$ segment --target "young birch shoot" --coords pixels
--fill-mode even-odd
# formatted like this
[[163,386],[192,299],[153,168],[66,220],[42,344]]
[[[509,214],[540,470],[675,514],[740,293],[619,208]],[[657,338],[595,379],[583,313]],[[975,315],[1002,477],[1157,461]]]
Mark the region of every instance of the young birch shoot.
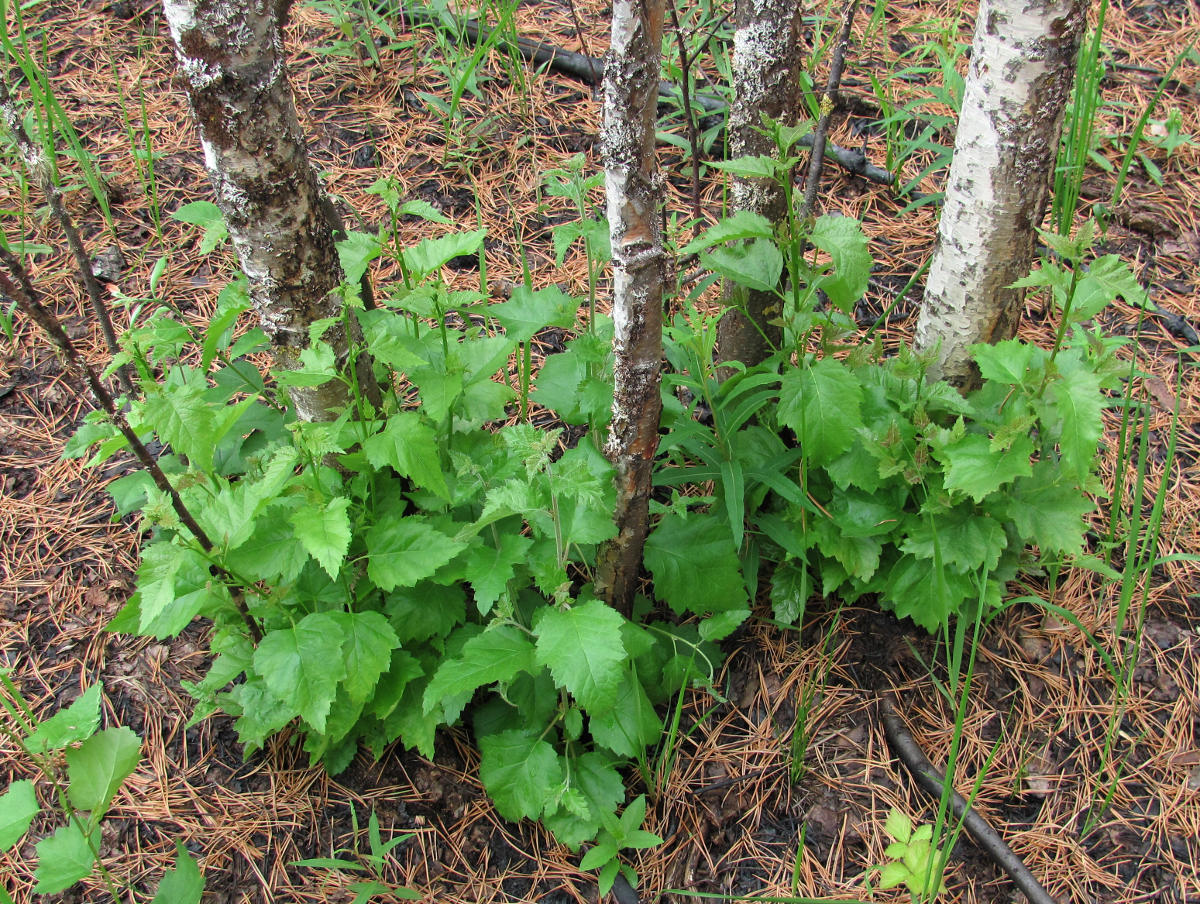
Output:
[[[208,171],[263,328],[272,341],[279,365],[293,368],[310,341],[308,328],[319,319],[337,318],[322,338],[333,348],[339,366],[347,363],[349,348],[343,300],[338,290],[343,276],[336,249],[331,205],[323,196],[308,158],[288,77],[281,33],[288,7],[265,0],[164,0],[164,10],[175,46],[180,72],[199,133]],[[351,399],[343,381],[331,380],[319,386],[293,387],[290,397],[301,420],[331,420]],[[365,358],[356,362],[360,382],[371,394],[373,381]]]
[[665,0],[618,0],[613,5],[611,46],[606,67],[603,129],[606,191],[614,274],[612,312],[614,323],[615,380],[612,423],[606,451],[616,470],[617,500],[614,518],[619,534],[601,551],[596,581],[597,591],[619,610],[629,613],[637,584],[646,534],[653,460],[656,452],[661,411],[662,301],[665,261],[660,224],[662,185],[655,157],[655,120]]
[[[800,86],[802,9],[797,0],[736,0],[731,82],[734,98],[729,119],[729,136],[732,157],[773,155],[777,152],[772,138],[764,132],[764,115],[788,125],[796,123],[800,99]],[[774,292],[727,287],[726,300],[731,301],[733,291],[746,291],[744,310],[732,306],[719,323],[720,357],[753,365],[763,361],[781,341],[779,297]],[[734,176],[731,185],[733,210],[754,212],[777,224],[787,220],[785,193],[775,180]]]
[[978,16],[971,61],[941,219],[915,339],[918,350],[938,350],[931,377],[941,376],[965,391],[978,384],[979,376],[968,351],[972,344],[998,342],[1015,336],[1025,292],[1010,286],[1029,272],[1035,248],[1036,231],[1045,214],[1062,125],[1086,13],[1084,0],[983,0]]

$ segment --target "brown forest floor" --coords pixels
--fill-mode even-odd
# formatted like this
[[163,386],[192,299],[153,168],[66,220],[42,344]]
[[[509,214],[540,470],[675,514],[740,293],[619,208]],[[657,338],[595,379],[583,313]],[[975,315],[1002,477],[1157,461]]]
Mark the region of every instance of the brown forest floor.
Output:
[[[475,777],[476,758],[466,731],[443,733],[434,763],[397,749],[331,780],[285,739],[244,763],[228,719],[214,718],[186,729],[189,701],[179,683],[206,670],[203,625],[166,644],[103,632],[131,589],[137,534],[112,520],[103,483],[127,466],[111,463],[102,475],[59,459],[63,444],[90,403],[46,343],[18,317],[15,344],[0,343],[0,660],[41,713],[67,704],[83,686],[103,680],[107,719],[130,725],[144,738],[145,761],[120,793],[104,834],[105,861],[118,876],[151,891],[180,837],[198,856],[212,902],[350,901],[343,881],[288,865],[352,845],[351,807],[362,826],[374,808],[386,833],[411,832],[388,878],[422,891],[428,901],[596,901],[595,877],[578,872],[578,859],[531,824],[509,825],[494,813]],[[875,689],[895,688],[912,732],[935,762],[945,762],[954,713],[931,682],[924,661],[945,673],[931,640],[871,608],[844,608],[825,649],[834,600],[813,606],[802,632],[752,626],[728,642],[721,701],[696,691],[668,776],[652,793],[647,826],[667,841],[636,860],[644,902],[666,889],[746,895],[864,897],[863,872],[883,859],[885,814],[899,806],[919,823],[933,821],[927,801],[889,754],[874,710]],[[992,756],[976,803],[1043,882],[1063,902],[1200,902],[1200,601],[1196,567],[1182,561],[1154,568],[1142,647],[1114,753],[1121,770],[1107,810],[1101,757],[1114,684],[1078,629],[1028,606],[1016,606],[990,625],[980,645],[957,784],[964,792]],[[585,287],[585,264],[577,254],[557,269],[548,227],[569,212],[559,199],[538,199],[540,174],[584,151],[596,168],[598,105],[588,89],[564,77],[532,74],[525,105],[495,60],[443,167],[443,131],[413,92],[445,95],[445,77],[426,61],[414,68],[410,51],[384,51],[385,71],[314,51],[334,40],[328,16],[297,7],[292,33],[294,87],[315,162],[331,190],[370,224],[382,214],[365,189],[379,175],[395,175],[409,197],[428,200],[473,227],[476,199],[490,232],[487,266],[492,281],[520,279],[520,255],[513,236],[522,235],[535,280]],[[161,13],[151,2],[49,0],[26,13],[44,31],[48,68],[65,106],[111,184],[116,240],[82,188],[67,194],[94,253],[119,242],[127,263],[119,289],[134,299],[145,294],[153,261],[169,253],[160,292],[201,317],[231,269],[229,251],[201,258],[194,230],[166,219],[159,239],[149,198],[132,165],[119,96],[137,122],[141,94],[156,156],[157,200],[165,214],[210,192],[171,60]],[[1133,265],[1158,305],[1200,324],[1200,147],[1184,147],[1163,165],[1164,189],[1137,168],[1107,243]],[[1176,352],[1192,343],[1152,316],[1136,347],[1154,410],[1148,494],[1170,481],[1160,554],[1200,553],[1200,371]],[[1176,53],[1200,34],[1200,6],[1187,0],[1115,0],[1107,27],[1115,64],[1104,84],[1104,132],[1127,133]],[[936,215],[930,207],[900,216],[890,190],[827,168],[822,205],[864,219],[878,262],[869,305],[877,312],[930,253]],[[1005,877],[970,841],[960,841],[947,874],[948,900],[977,903],[1021,900]],[[1114,591],[1091,572],[1063,575],[1053,599],[1113,648]],[[36,258],[35,281],[104,363],[65,251]],[[2,183],[10,241],[22,232],[57,249],[63,245],[37,197],[22,197],[14,177]],[[579,50],[567,5],[540,0],[517,11],[524,32]],[[914,1],[888,11],[892,38],[926,41],[915,29],[955,11],[948,0]],[[1185,130],[1200,136],[1199,65],[1182,65],[1162,100],[1180,108]],[[847,79],[863,84],[892,67],[902,40],[859,42]],[[816,686],[802,777],[790,782],[788,751],[798,699]],[[18,904],[31,900],[32,847],[0,855],[0,877]],[[606,47],[607,8],[586,0],[580,7],[588,51]],[[1162,466],[1179,372],[1179,457],[1169,476]],[[1108,197],[1112,176],[1093,168],[1084,187],[1085,203]],[[1126,307],[1105,314],[1104,328],[1132,336],[1137,315]],[[0,746],[0,773],[7,780],[31,775],[12,749]],[[682,216],[689,169],[665,149]],[[1031,304],[1023,335],[1049,342],[1052,326]],[[916,293],[888,328],[890,342],[905,341]],[[60,901],[105,901],[100,885],[86,883]],[[703,208],[712,219],[723,189],[709,176]],[[859,146],[850,117],[840,115],[835,140]],[[420,32],[416,60],[434,59],[429,32]],[[1118,462],[1110,441],[1104,479],[1110,484]],[[439,227],[404,225],[408,242]],[[872,136],[868,156],[883,163],[883,140]],[[1049,594],[1042,578],[1029,578],[1034,592]],[[878,900],[903,900],[899,892],[876,893]]]

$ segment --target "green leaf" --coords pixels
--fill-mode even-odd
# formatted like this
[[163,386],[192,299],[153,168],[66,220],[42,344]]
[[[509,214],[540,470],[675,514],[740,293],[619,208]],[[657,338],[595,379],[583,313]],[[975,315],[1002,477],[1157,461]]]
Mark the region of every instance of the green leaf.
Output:
[[316,341],[309,347],[302,350],[290,367],[277,369],[274,374],[278,385],[286,388],[295,387],[315,387],[323,385],[336,378],[338,370],[334,350],[329,344],[323,341]]
[[68,706],[40,723],[26,740],[25,745],[30,752],[37,754],[59,749],[92,736],[100,724],[101,684],[95,684],[85,690]]
[[826,293],[834,306],[847,313],[852,312],[854,305],[866,292],[870,270],[873,262],[861,224],[856,218],[827,214],[817,218],[809,235],[809,242],[831,255],[834,273],[822,275],[815,284]]
[[134,770],[140,760],[141,740],[130,728],[122,726],[106,729],[86,740],[78,747],[67,751],[68,774],[70,782],[68,791],[72,803],[81,810],[92,811],[93,821],[106,812],[113,797],[123,782]]
[[400,411],[389,418],[383,430],[365,441],[362,447],[369,462],[376,467],[390,466],[403,476],[409,477],[419,486],[432,492],[440,498],[449,500],[449,493],[441,466],[437,437],[433,429],[425,423],[417,413]]
[[461,657],[443,662],[427,686],[424,696],[424,710],[427,714],[448,698],[473,692],[480,687],[498,682],[511,681],[519,672],[535,672],[534,644],[522,630],[513,625],[499,625],[468,640],[463,646]]
[[340,620],[331,613],[310,613],[293,626],[268,632],[255,651],[253,659],[254,668],[261,675],[270,691],[282,700],[288,701],[305,721],[318,732],[324,732],[327,717],[339,683],[346,675],[346,664],[341,656],[345,638]]
[[749,618],[750,614],[749,609],[735,609],[719,613],[703,620],[699,626],[700,635],[703,640],[714,642],[718,642],[729,636]]
[[525,561],[528,551],[534,542],[527,537],[513,533],[500,535],[498,549],[486,544],[470,548],[467,553],[465,566],[473,592],[476,605],[480,614],[486,616],[505,592],[509,582],[515,575],[517,565]]
[[912,876],[911,872],[903,862],[893,861],[883,865],[880,869],[880,876],[878,882],[878,887],[883,890],[894,888],[908,881]]
[[204,230],[199,249],[201,255],[209,254],[228,238],[228,231],[220,208],[214,203],[207,201],[194,201],[181,206],[170,216],[181,222],[201,226]]
[[443,534],[419,516],[406,516],[390,512],[367,532],[368,575],[381,590],[390,591],[397,587],[410,587],[431,576],[466,548],[468,542]]
[[500,814],[512,822],[526,817],[536,820],[555,799],[563,781],[562,765],[553,747],[536,733],[528,730],[513,730],[479,737],[480,761],[480,779]]
[[945,564],[962,573],[977,571],[981,566],[990,573],[995,570],[1008,542],[1004,528],[995,518],[968,505],[960,505],[948,511],[922,517],[910,526],[907,537],[900,543],[901,550],[919,558],[932,559],[938,554]]
[[1003,512],[1010,519],[1023,538],[1032,539],[1043,552],[1078,553],[1083,545],[1086,526],[1084,518],[1094,507],[1094,501],[1065,478],[1053,462],[1044,461],[1036,464],[1030,477],[1018,479],[1009,493]]
[[336,579],[349,547],[351,532],[348,511],[351,499],[339,496],[331,499],[324,505],[309,504],[293,513],[289,519],[296,537],[304,548],[321,566],[332,579]]
[[1135,307],[1147,307],[1149,303],[1148,295],[1128,266],[1118,255],[1111,254],[1092,260],[1086,273],[1076,283],[1068,318],[1071,322],[1076,323],[1091,319],[1119,296]]
[[774,291],[778,289],[783,268],[783,255],[772,240],[756,239],[746,244],[715,248],[701,254],[701,264],[717,272],[722,276],[748,288],[763,291]]
[[770,600],[775,619],[785,625],[793,625],[802,621],[807,602],[813,591],[812,581],[807,568],[802,562],[784,561],[777,566],[771,580]]
[[628,670],[625,670],[616,689],[614,705],[607,711],[590,714],[589,729],[595,743],[621,756],[641,757],[648,746],[656,742],[662,735],[663,725],[645,691]]
[[361,232],[349,231],[344,239],[336,244],[340,263],[343,269],[345,281],[350,285],[357,285],[368,269],[370,262],[380,256],[383,249],[377,236]]
[[537,661],[548,667],[555,681],[572,693],[582,706],[590,712],[601,712],[612,707],[627,655],[623,645],[621,627],[624,620],[620,613],[598,600],[592,599],[566,609],[548,608],[534,627]]
[[934,448],[934,454],[945,466],[944,484],[946,488],[968,494],[975,502],[979,502],[1005,484],[1019,477],[1030,475],[1032,471],[1031,456],[1034,450],[1031,440],[1025,436],[1017,436],[1009,450],[993,451],[988,437],[977,434],[968,434],[960,440],[940,449]]
[[28,780],[19,780],[11,783],[3,795],[0,795],[0,851],[9,850],[28,830],[32,820],[39,810],[33,783]]
[[456,585],[444,586],[425,581],[410,588],[401,588],[387,594],[385,602],[386,613],[402,645],[408,645],[446,636],[457,625],[465,621],[466,595],[464,588]]
[[214,452],[215,418],[212,405],[205,397],[207,387],[197,382],[181,386],[156,388],[148,393],[143,403],[143,418],[145,423],[150,424],[161,439],[187,458],[198,470],[211,471]]
[[403,252],[403,259],[410,270],[423,276],[431,274],[453,259],[462,255],[473,254],[478,251],[486,235],[486,228],[471,231],[452,233],[443,237],[422,240],[414,247]]
[[840,362],[831,358],[822,358],[810,366],[787,370],[782,378],[778,417],[782,423],[796,431],[806,458],[813,464],[823,467],[848,450],[857,438],[857,430],[863,426],[861,411],[863,389],[855,375]]
[[569,296],[556,286],[536,291],[525,285],[520,285],[513,290],[511,300],[488,307],[487,312],[503,325],[509,338],[525,342],[541,329],[551,326],[565,328],[574,326],[579,301]]
[[708,161],[707,165],[726,172],[745,178],[753,178],[774,180],[777,173],[782,165],[780,161],[770,156],[762,155],[760,156],[745,156],[726,161]]
[[228,563],[232,570],[250,579],[289,583],[297,577],[310,557],[304,545],[298,542],[289,518],[289,512],[296,510],[287,503],[268,507],[265,512],[257,518],[252,536],[228,556]]
[[728,525],[707,517],[694,517],[686,521],[674,514],[667,514],[646,540],[644,557],[646,565],[653,576],[656,596],[665,601],[678,614],[689,611],[699,614],[745,608],[749,602],[741,573],[741,564],[734,547]]
[[911,820],[906,814],[899,810],[892,808],[884,824],[884,830],[887,834],[898,842],[907,843],[912,836],[913,828]]
[[1094,468],[1097,446],[1103,430],[1102,413],[1107,401],[1101,391],[1101,380],[1098,374],[1079,366],[1064,371],[1059,379],[1052,381],[1046,395],[1062,422],[1057,434],[1064,476],[1083,484]]
[[749,211],[740,210],[716,223],[679,251],[680,256],[695,253],[721,243],[756,238],[761,238],[770,240],[774,238],[774,230],[770,220],[760,214]]
[[1035,353],[1040,353],[1037,357],[1042,358],[1045,353],[1037,347],[1017,339],[1012,339],[990,344],[978,344],[970,346],[970,350],[983,378],[987,380],[993,380],[1009,385],[1020,385],[1024,383],[1030,370],[1034,365]]
[[75,822],[60,827],[52,836],[41,839],[36,846],[39,862],[34,874],[37,881],[34,894],[54,894],[65,890],[91,873],[95,863],[93,848],[99,849],[101,828],[97,827],[86,837]]
[[190,854],[182,842],[175,841],[177,854],[175,866],[164,875],[160,883],[152,904],[200,904],[205,884],[196,861]]
[[586,852],[579,865],[581,871],[590,871],[598,868],[608,863],[618,856],[618,852],[614,842],[606,841],[595,845]]
[[399,641],[389,622],[383,614],[373,611],[333,613],[340,621],[345,637],[342,647],[342,657],[347,671],[343,685],[352,702],[361,703],[371,697],[380,677],[391,665],[393,650],[399,646]]

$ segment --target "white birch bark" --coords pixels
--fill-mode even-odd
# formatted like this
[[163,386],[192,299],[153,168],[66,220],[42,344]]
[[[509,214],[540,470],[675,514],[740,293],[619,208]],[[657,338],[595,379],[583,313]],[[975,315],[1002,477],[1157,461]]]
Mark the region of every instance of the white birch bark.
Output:
[[[777,156],[773,140],[762,132],[764,114],[787,125],[796,123],[800,100],[802,6],[797,0],[736,0],[734,43],[730,66],[733,98],[729,119],[730,152],[733,157],[756,155]],[[721,320],[718,333],[720,353],[725,360],[735,359],[751,365],[762,361],[781,340],[781,328],[776,322],[780,316],[780,300],[775,293],[737,289],[746,292],[746,313],[732,307]],[[730,184],[733,210],[757,213],[779,225],[786,217],[785,192],[774,180],[735,176]],[[731,298],[733,289],[727,289],[726,298]]]
[[[332,208],[323,196],[308,158],[288,78],[281,31],[287,6],[265,0],[164,0],[164,10],[175,47],[179,68],[198,129],[207,168],[263,329],[273,342],[277,362],[287,369],[309,343],[309,326],[321,318],[342,318],[344,303],[337,291],[343,277],[335,246]],[[319,387],[294,388],[290,394],[298,416],[304,420],[329,420],[350,401],[347,389],[339,379]],[[339,320],[322,337],[333,346],[340,366],[348,359],[348,342],[344,322]],[[356,371],[370,393],[374,389],[368,361],[360,360]]]
[[1070,92],[1086,8],[1085,0],[981,0],[966,87],[936,245],[914,341],[918,350],[938,350],[931,376],[942,376],[965,391],[979,380],[968,349],[971,344],[999,342],[1016,334],[1025,291],[1007,287],[1028,273],[1035,249],[1036,229],[1043,220],[1053,177],[1065,107]]
[[647,526],[653,460],[657,450],[661,410],[662,294],[666,261],[660,226],[663,190],[655,155],[655,122],[665,0],[615,0],[612,15],[612,38],[606,66],[602,136],[605,158],[605,180],[614,272],[612,310],[614,325],[615,381],[612,424],[605,452],[616,469],[617,501],[614,518],[619,535],[601,550],[596,576],[596,590],[611,604],[628,613],[637,587]]

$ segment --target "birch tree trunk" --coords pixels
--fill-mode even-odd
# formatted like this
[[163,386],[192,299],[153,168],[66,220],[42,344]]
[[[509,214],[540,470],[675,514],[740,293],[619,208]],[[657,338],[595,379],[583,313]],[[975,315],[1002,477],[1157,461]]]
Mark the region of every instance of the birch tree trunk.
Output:
[[[344,369],[349,352],[344,303],[337,290],[343,277],[335,245],[332,205],[323,196],[308,158],[288,78],[281,31],[287,16],[287,3],[268,0],[164,0],[164,10],[175,46],[180,72],[199,133],[208,171],[263,328],[272,341],[278,364],[289,369],[309,343],[309,325],[322,318],[340,318],[324,335]],[[339,379],[320,386],[291,389],[291,399],[301,420],[329,420],[350,402],[349,391]],[[355,363],[361,386],[378,396],[366,355]]]
[[999,342],[1016,334],[1025,291],[1007,287],[1028,273],[1035,252],[1036,228],[1043,221],[1053,177],[1065,107],[1070,91],[1086,13],[1086,0],[981,0],[966,87],[936,245],[914,341],[918,350],[938,350],[932,376],[941,376],[965,391],[977,385],[979,377],[969,354],[970,344]]
[[663,190],[655,155],[655,121],[665,0],[615,0],[612,15],[612,39],[605,67],[605,94],[602,133],[605,158],[605,180],[614,274],[612,312],[614,323],[615,382],[612,423],[605,453],[616,468],[617,501],[614,518],[619,534],[600,551],[596,581],[597,594],[628,615],[638,583],[646,534],[653,459],[657,450],[661,410],[662,296],[666,263],[660,225]]
[[[763,133],[763,114],[791,126],[799,115],[800,91],[802,8],[798,0],[736,0],[734,46],[731,60],[733,101],[728,124],[731,156],[766,155],[777,156],[773,140]],[[732,292],[746,292],[745,313],[731,306],[720,322],[718,332],[720,355],[725,360],[735,359],[749,365],[761,362],[782,340],[781,326],[770,323],[781,316],[780,299],[774,293],[726,286],[726,301],[736,300]],[[731,188],[733,210],[754,212],[779,225],[786,217],[786,199],[782,188],[771,180],[733,176]]]

